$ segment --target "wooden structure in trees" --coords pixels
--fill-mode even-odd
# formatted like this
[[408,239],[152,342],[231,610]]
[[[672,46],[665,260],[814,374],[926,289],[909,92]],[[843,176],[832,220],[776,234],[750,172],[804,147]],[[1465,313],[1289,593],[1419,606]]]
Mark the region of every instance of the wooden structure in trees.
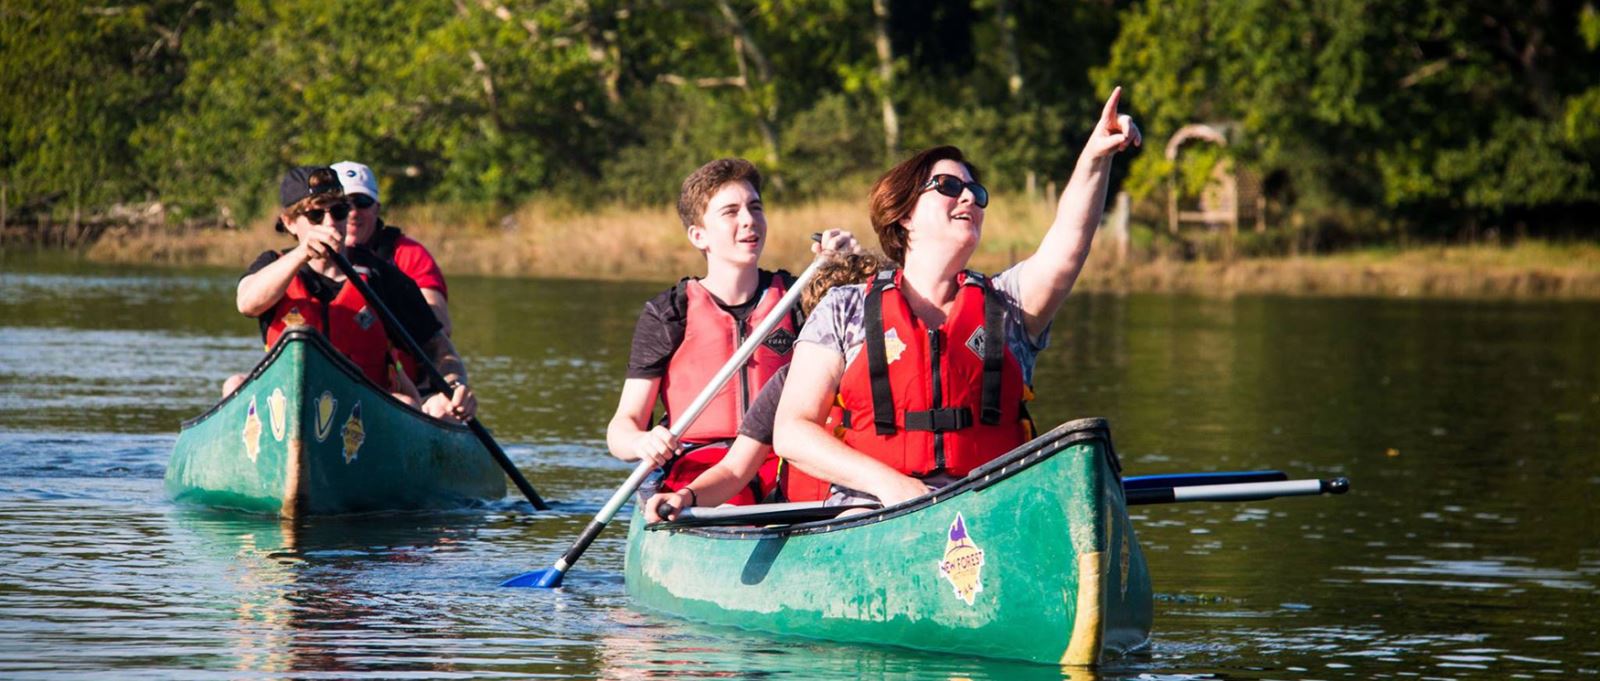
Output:
[[[1259,177],[1249,171],[1236,171],[1231,159],[1223,158],[1211,170],[1210,177],[1196,200],[1179,200],[1182,193],[1176,173],[1169,179],[1168,204],[1169,232],[1177,233],[1181,222],[1201,223],[1212,229],[1224,227],[1236,233],[1242,221],[1251,221],[1258,233],[1265,230],[1266,202]],[[1165,158],[1170,162],[1176,162],[1181,147],[1188,143],[1209,143],[1224,147],[1228,145],[1227,135],[1234,126],[1227,124],[1191,124],[1182,127],[1172,135],[1165,148]]]

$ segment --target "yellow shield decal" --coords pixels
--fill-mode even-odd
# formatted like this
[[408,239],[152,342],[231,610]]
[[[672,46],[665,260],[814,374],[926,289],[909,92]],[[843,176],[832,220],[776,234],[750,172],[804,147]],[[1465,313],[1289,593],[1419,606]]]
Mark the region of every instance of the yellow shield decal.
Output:
[[332,423],[337,407],[337,400],[332,395],[330,391],[324,391],[316,401],[315,437],[318,442],[324,442],[331,432]]
[[281,388],[275,388],[268,399],[270,422],[272,432],[275,440],[282,441],[285,435],[286,425],[287,400]]

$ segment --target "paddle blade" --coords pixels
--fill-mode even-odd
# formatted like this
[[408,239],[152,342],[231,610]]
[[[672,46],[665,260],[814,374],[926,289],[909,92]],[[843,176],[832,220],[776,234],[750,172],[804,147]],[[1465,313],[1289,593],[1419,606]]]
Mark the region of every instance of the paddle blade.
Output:
[[500,586],[505,587],[528,588],[557,588],[564,577],[564,571],[551,567],[522,574],[503,582]]

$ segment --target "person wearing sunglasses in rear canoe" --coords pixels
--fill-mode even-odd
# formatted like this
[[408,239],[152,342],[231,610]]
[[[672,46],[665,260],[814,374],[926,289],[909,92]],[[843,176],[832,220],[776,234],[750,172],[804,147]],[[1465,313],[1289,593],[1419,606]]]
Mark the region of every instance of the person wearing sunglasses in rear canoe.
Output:
[[422,244],[406,234],[398,227],[386,224],[380,216],[382,206],[379,186],[372,169],[364,164],[344,160],[329,166],[336,172],[351,207],[346,240],[347,247],[364,246],[380,257],[393,263],[417,284],[447,336],[453,335],[447,301],[448,291],[442,270],[429,250]]
[[[1033,436],[1026,410],[1035,356],[1047,345],[1051,321],[1081,271],[1103,210],[1114,154],[1142,141],[1130,117],[1118,114],[1120,87],[1110,95],[1059,201],[1054,221],[1033,256],[990,278],[966,269],[980,239],[990,193],[979,181],[977,167],[952,146],[925,150],[889,170],[871,189],[868,212],[883,251],[899,267],[879,273],[870,284],[833,288],[808,318],[795,345],[791,368],[774,421],[774,446],[798,469],[834,485],[830,503],[878,501],[887,506],[918,497],[1019,446]],[[845,428],[839,438],[824,425],[837,403]]]
[[[334,171],[328,167],[302,166],[287,172],[280,186],[281,213],[276,228],[295,237],[298,245],[283,251],[263,251],[240,280],[236,292],[236,307],[243,315],[258,318],[264,340],[269,348],[288,327],[307,326],[318,329],[374,383],[415,408],[421,406],[415,386],[405,373],[396,369],[396,358],[405,352],[395,334],[326,254],[343,251],[412,338],[418,340],[454,391],[440,398],[448,402],[447,415],[462,420],[475,414],[476,399],[466,384],[466,370],[416,284],[395,266],[361,247],[347,248],[346,232],[352,208]],[[244,381],[244,375],[234,375],[224,385],[223,394],[230,394]]]
[[[385,224],[380,217],[381,203],[378,182],[371,168],[361,163],[342,161],[330,166],[336,173],[351,207],[345,242],[347,248],[363,246],[382,259],[392,263],[416,283],[446,336],[452,336],[452,325],[448,307],[446,282],[441,269],[428,249],[397,227]],[[421,368],[405,353],[401,353],[401,363],[409,378],[416,384],[423,401],[422,411],[438,418],[449,418],[451,403],[442,388],[429,384]]]

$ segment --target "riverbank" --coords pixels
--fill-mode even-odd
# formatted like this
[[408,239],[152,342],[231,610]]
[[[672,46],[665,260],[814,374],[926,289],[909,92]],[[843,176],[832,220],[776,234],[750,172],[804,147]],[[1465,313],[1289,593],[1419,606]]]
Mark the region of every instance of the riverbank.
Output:
[[[1600,299],[1600,244],[1523,241],[1513,245],[1464,245],[1371,249],[1329,255],[1240,259],[1227,262],[1187,261],[1149,256],[1136,229],[1128,257],[1123,259],[1109,231],[1100,234],[1079,290],[1219,295],[1262,294],[1417,297]],[[449,274],[664,281],[703,270],[702,257],[685,243],[682,228],[672,208],[580,210],[532,204],[505,216],[480,207],[425,206],[388,212],[389,219],[429,246]],[[263,219],[242,230],[148,227],[111,229],[82,251],[87,259],[98,263],[243,268],[258,252],[292,243]],[[807,234],[831,227],[853,228],[867,243],[875,242],[862,210],[853,202],[825,201],[769,209],[770,234],[764,262],[793,269],[804,266],[809,246]],[[991,207],[982,247],[971,263],[978,269],[995,272],[1030,254],[1048,226],[1054,206],[1008,196]]]

